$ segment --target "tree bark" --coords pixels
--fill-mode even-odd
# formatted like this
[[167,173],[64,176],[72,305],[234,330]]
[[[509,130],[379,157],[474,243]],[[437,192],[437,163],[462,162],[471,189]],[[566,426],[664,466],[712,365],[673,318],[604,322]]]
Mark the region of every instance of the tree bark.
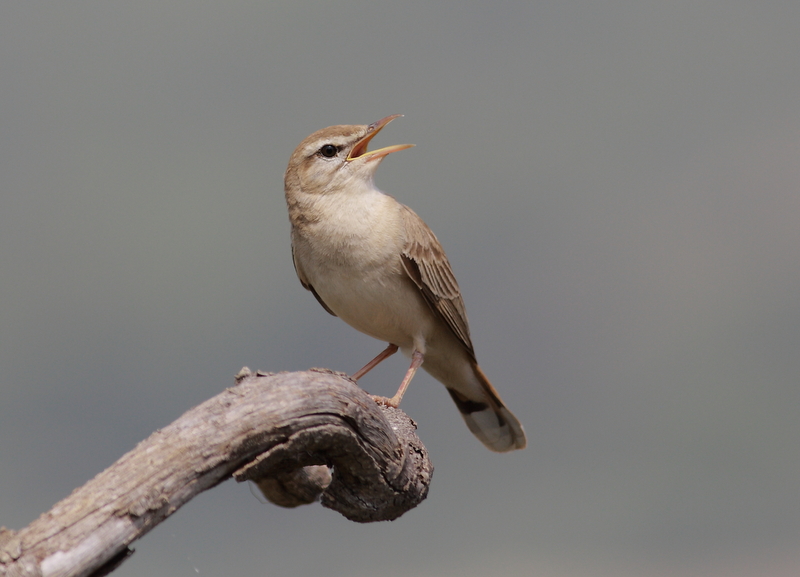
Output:
[[193,409],[168,426],[157,431],[108,468],[18,533],[0,527],[0,577],[34,576],[38,577],[99,576],[108,574],[132,552],[127,547],[199,493],[233,476],[238,481],[253,480],[272,503],[291,507],[321,499],[322,504],[357,522],[393,520],[425,499],[433,470],[424,447],[414,433],[415,425],[401,410],[380,406],[345,375],[315,368],[305,372],[255,375],[245,368],[237,377],[238,384]]

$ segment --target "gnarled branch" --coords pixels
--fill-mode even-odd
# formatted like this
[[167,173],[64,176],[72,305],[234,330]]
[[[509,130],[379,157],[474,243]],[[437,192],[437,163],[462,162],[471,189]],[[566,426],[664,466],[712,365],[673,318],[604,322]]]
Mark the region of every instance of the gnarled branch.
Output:
[[353,521],[366,522],[395,519],[425,499],[433,472],[426,451],[414,432],[414,423],[400,410],[380,406],[345,375],[323,370],[263,375],[244,369],[237,378],[239,384],[196,407],[165,428],[157,431],[126,455],[18,533],[0,528],[0,576],[100,576],[112,571],[130,552],[127,547],[195,496],[232,476],[239,481],[253,480],[271,502],[287,507],[312,502],[319,496],[323,505],[338,511]]

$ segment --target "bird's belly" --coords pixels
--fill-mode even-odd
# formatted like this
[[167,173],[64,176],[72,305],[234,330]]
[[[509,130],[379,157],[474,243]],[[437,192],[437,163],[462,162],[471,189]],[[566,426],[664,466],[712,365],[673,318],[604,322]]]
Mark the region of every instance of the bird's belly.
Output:
[[328,271],[325,281],[314,285],[321,298],[337,316],[357,330],[380,340],[398,345],[402,350],[409,351],[425,342],[427,335],[434,329],[432,314],[418,289],[402,271],[396,270],[386,274],[384,269],[371,272],[356,274],[346,270]]

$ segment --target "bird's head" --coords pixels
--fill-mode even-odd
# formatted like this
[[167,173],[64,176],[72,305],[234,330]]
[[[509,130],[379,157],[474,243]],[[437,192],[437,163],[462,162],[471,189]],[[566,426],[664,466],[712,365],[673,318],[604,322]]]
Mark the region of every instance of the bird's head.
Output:
[[394,145],[371,151],[367,150],[369,142],[390,122],[401,115],[397,114],[386,117],[369,125],[345,125],[333,126],[317,131],[306,138],[294,151],[285,174],[285,186],[287,194],[297,189],[310,194],[323,194],[340,189],[356,182],[371,184],[375,170],[385,156],[393,152],[412,147],[411,144]]

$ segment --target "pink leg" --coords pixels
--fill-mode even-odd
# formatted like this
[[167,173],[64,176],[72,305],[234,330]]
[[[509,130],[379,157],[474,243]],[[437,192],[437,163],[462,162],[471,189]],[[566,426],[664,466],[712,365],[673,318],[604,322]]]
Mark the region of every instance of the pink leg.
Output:
[[397,352],[398,346],[390,343],[384,351],[379,354],[351,377],[355,381],[357,381],[384,360]]
[[392,398],[378,397],[374,396],[375,400],[380,403],[397,409],[408,386],[417,370],[422,364],[424,360],[424,354],[416,350],[412,354],[412,362],[397,392]]

